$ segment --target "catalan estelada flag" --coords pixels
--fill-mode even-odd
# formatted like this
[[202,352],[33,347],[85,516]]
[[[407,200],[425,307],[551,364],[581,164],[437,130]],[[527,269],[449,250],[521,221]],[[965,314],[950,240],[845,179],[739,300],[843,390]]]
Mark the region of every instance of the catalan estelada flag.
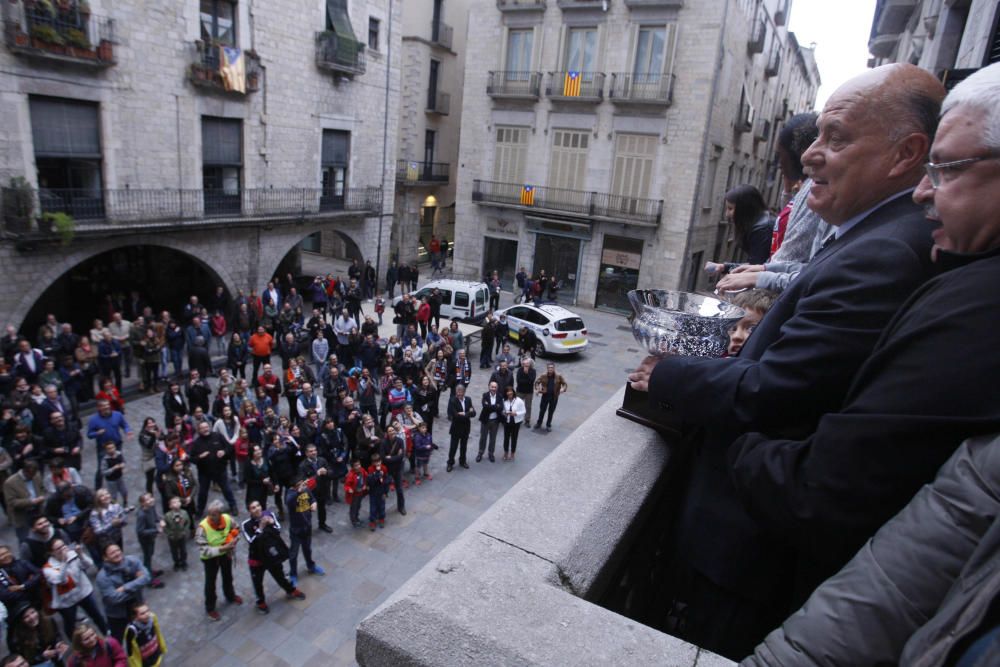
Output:
[[576,97],[581,95],[581,82],[582,78],[580,72],[570,71],[565,74],[564,81],[563,96],[570,97]]
[[524,185],[521,187],[520,200],[520,204],[527,206],[533,206],[534,202],[534,187],[529,185]]
[[225,91],[234,91],[245,94],[246,90],[245,60],[241,49],[235,47],[219,46],[220,66],[219,70]]

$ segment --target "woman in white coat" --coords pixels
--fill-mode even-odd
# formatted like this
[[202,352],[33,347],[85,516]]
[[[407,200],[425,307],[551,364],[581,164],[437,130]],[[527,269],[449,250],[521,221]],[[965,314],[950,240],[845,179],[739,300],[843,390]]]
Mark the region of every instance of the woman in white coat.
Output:
[[94,588],[85,570],[95,567],[93,561],[82,549],[79,553],[72,549],[62,539],[54,538],[49,545],[50,557],[43,567],[43,574],[51,589],[52,598],[51,607],[62,615],[65,633],[71,636],[76,623],[76,611],[79,606],[88,614],[104,635],[108,633],[108,628],[104,616],[97,605],[93,594]]
[[504,436],[503,445],[505,461],[515,459],[519,431],[525,417],[526,409],[524,401],[516,395],[513,386],[507,386],[505,390],[505,396],[503,400],[503,423]]

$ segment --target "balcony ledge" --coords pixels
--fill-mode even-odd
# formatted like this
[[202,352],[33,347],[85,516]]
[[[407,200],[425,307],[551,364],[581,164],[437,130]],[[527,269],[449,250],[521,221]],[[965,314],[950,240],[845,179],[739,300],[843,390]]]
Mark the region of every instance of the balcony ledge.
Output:
[[502,12],[518,12],[539,11],[544,12],[546,8],[546,0],[496,0],[497,8]]
[[[609,570],[620,558],[631,527],[641,516],[672,457],[673,444],[652,431],[614,415],[624,393],[620,390],[512,489],[358,626],[356,658],[363,667],[406,665],[551,665],[556,664],[597,665],[620,664],[640,655],[642,663],[678,666],[727,667],[735,663],[589,602],[602,596]],[[594,461],[607,459],[607,442],[615,442],[615,467],[595,466]]]

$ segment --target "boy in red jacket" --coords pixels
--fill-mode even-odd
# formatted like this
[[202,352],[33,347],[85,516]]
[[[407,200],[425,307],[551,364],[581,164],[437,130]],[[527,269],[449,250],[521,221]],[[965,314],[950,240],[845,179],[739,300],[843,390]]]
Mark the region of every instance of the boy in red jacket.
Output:
[[344,486],[345,500],[350,506],[349,514],[352,525],[356,528],[361,526],[361,522],[359,518],[360,507],[367,488],[366,481],[367,475],[361,464],[360,460],[356,458],[352,460],[352,467],[345,477]]
[[384,528],[385,522],[385,499],[388,492],[389,480],[389,470],[382,462],[380,454],[376,452],[371,455],[371,464],[367,472],[366,483],[368,490],[370,508],[369,529],[374,532],[377,521],[379,528]]

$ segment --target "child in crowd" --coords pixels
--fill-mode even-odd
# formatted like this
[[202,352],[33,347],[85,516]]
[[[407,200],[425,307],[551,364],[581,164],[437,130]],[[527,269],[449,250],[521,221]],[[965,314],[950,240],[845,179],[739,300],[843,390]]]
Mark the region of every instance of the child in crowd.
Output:
[[109,491],[116,503],[120,497],[122,506],[128,506],[128,492],[124,477],[125,463],[123,455],[114,442],[109,441],[104,444],[104,455],[101,460],[100,466],[101,474],[105,481],[104,485]]
[[729,329],[729,345],[724,356],[732,357],[737,355],[756,326],[775,302],[778,294],[768,290],[756,289],[730,294],[728,300],[745,311],[745,316]]
[[128,655],[128,666],[157,667],[163,664],[163,660],[167,650],[167,646],[161,631],[156,615],[151,612],[147,604],[141,602],[132,609],[131,615],[132,619],[130,624],[125,628],[123,643],[123,648]]
[[361,463],[360,459],[354,458],[351,463],[351,470],[347,473],[344,483],[345,502],[349,504],[350,508],[349,512],[352,525],[356,528],[361,526],[361,522],[359,518],[359,514],[362,501],[367,489],[366,478],[366,473]]
[[374,304],[374,309],[378,317],[379,326],[381,327],[383,323],[383,314],[385,310],[385,302],[381,292],[379,292],[376,296]]
[[432,478],[428,471],[430,457],[435,446],[429,433],[426,422],[420,422],[412,438],[413,444],[413,450],[415,458],[415,485],[421,485],[421,472],[424,479],[431,480]]
[[389,479],[389,470],[382,462],[380,454],[376,452],[371,455],[371,464],[367,472],[366,482],[367,486],[370,506],[369,529],[374,532],[377,521],[379,528],[384,528],[386,515],[385,506],[385,500],[388,493]]
[[150,587],[155,589],[164,587],[159,578],[164,571],[155,569],[152,564],[156,539],[158,535],[164,531],[165,524],[159,517],[155,505],[155,497],[150,493],[143,493],[139,498],[139,508],[136,519],[136,532],[143,556],[143,564],[150,572],[152,579]]
[[187,570],[187,548],[186,543],[191,531],[192,525],[190,515],[182,508],[181,497],[175,496],[169,500],[169,508],[164,517],[164,529],[170,549],[174,565],[174,571]]
[[238,484],[241,488],[245,486],[245,469],[250,453],[250,439],[248,429],[241,426],[237,440],[234,446],[234,451],[237,473]]

